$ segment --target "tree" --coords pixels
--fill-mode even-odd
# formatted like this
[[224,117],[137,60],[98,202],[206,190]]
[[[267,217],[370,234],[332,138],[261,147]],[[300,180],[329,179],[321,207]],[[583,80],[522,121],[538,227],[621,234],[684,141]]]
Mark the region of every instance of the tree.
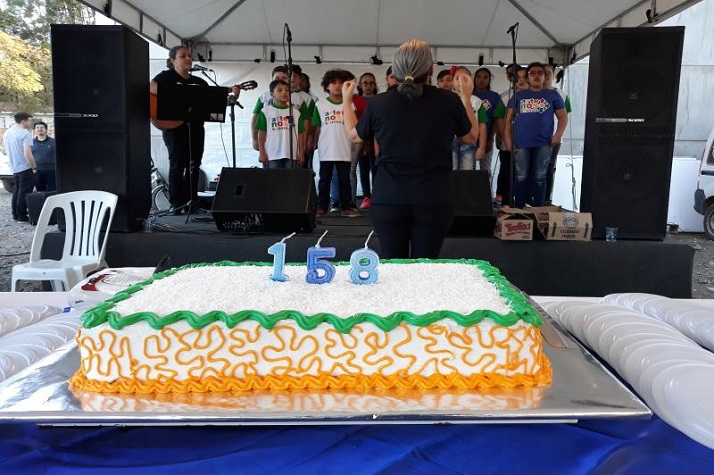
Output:
[[47,111],[52,109],[52,82],[50,36],[50,24],[55,23],[80,24],[94,24],[94,11],[74,0],[5,0],[4,5],[0,2],[0,79],[0,103],[9,103],[8,107],[14,110]]
[[0,7],[0,30],[17,37],[37,46],[50,46],[50,27],[51,23],[78,24],[93,24],[95,19],[94,11],[75,0],[4,0],[5,7]]
[[3,87],[10,92],[22,94],[27,94],[37,92],[44,89],[39,75],[33,66],[38,62],[38,53],[42,53],[42,48],[38,48],[27,44],[17,37],[10,36],[0,30],[0,75],[3,79]]

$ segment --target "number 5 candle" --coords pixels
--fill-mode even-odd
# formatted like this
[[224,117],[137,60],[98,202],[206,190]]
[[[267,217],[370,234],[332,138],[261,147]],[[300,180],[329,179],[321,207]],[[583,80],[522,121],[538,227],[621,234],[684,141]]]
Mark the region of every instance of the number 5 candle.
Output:
[[330,258],[335,257],[336,251],[334,247],[321,248],[320,243],[328,231],[325,231],[318,241],[315,246],[308,248],[307,253],[307,267],[306,282],[310,284],[323,284],[332,282],[335,275],[335,267],[327,261],[320,258]]

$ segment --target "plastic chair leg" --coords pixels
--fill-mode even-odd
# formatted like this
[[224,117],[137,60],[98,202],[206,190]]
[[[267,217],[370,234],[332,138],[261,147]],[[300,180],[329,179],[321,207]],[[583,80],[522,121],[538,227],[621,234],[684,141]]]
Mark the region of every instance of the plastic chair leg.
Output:
[[51,283],[52,288],[53,292],[62,291],[69,291],[68,286],[66,282],[62,280],[52,280]]

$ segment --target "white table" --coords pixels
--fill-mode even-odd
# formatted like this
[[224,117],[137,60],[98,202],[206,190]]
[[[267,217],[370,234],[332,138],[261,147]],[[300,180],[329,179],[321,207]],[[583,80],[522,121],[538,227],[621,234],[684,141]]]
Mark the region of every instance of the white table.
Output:
[[[64,308],[68,306],[68,292],[0,292],[0,308],[12,307],[37,304],[44,304]],[[581,297],[559,296],[531,296],[540,305],[555,301],[581,301],[596,302],[600,300],[600,297]],[[714,299],[674,299],[705,306],[714,310]]]
[[0,308],[6,308],[40,304],[50,305],[61,308],[65,308],[69,306],[68,299],[68,292],[0,292]]

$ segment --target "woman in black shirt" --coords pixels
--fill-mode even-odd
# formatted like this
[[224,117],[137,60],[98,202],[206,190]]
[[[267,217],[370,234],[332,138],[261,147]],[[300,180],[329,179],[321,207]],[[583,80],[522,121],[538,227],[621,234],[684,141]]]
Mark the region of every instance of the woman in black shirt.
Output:
[[[205,132],[203,122],[191,122],[190,127],[187,122],[173,121],[153,121],[162,131],[163,139],[169,153],[169,199],[174,214],[180,214],[188,202],[195,203],[197,198],[200,167],[204,150]],[[167,64],[168,69],[158,74],[151,82],[150,89],[152,94],[160,94],[162,88],[170,88],[178,85],[183,86],[195,85],[208,86],[207,82],[202,79],[190,74],[192,63],[191,52],[186,46],[176,46],[170,49]]]
[[381,152],[378,157],[372,193],[371,219],[379,237],[381,255],[386,258],[437,258],[453,218],[450,178],[452,166],[451,145],[454,135],[471,144],[478,139],[478,124],[469,100],[474,87],[472,79],[466,75],[461,76],[461,96],[426,84],[427,80],[434,72],[430,46],[422,40],[414,39],[401,45],[395,54],[392,70],[399,83],[397,87],[371,99],[365,112],[358,122],[352,104],[354,81],[346,81],[343,86],[343,104],[346,128],[353,142],[358,143],[375,139]]

